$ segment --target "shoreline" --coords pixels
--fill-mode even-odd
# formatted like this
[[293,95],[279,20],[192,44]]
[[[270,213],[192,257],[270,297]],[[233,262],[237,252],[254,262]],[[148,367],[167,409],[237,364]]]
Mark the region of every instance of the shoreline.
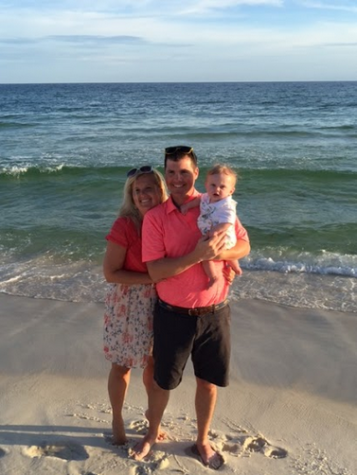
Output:
[[[154,447],[150,458],[142,463],[128,458],[128,452],[146,430],[146,397],[139,370],[133,370],[125,407],[125,419],[129,440],[129,447],[115,448],[109,442],[111,414],[106,387],[109,368],[101,350],[103,303],[76,303],[0,295],[0,468],[1,473],[34,475],[47,473],[92,475],[130,473],[171,475],[175,472],[204,474],[208,471],[187,451],[195,438],[194,383],[191,364],[186,368],[182,383],[172,394],[162,425],[170,438]],[[357,438],[357,351],[357,319],[354,313],[307,309],[300,309],[254,300],[241,300],[232,303],[232,362],[230,387],[219,390],[218,401],[211,432],[212,442],[221,450],[226,462],[221,472],[249,475],[315,475],[332,472],[339,475],[355,475],[357,468],[354,445]]]
[[[254,270],[247,268],[243,265],[243,275],[235,280],[231,288],[230,299],[233,305],[240,301],[257,301],[264,304],[281,305],[300,310],[332,311],[357,314],[357,308],[354,296],[354,290],[357,278],[344,275],[330,275],[300,272],[283,272],[268,270]],[[0,295],[36,299],[74,303],[103,303],[107,285],[103,277],[101,266],[82,263],[73,263],[70,268],[66,265],[52,267],[47,264],[44,267],[28,262],[16,278],[8,274],[4,276],[0,285]]]

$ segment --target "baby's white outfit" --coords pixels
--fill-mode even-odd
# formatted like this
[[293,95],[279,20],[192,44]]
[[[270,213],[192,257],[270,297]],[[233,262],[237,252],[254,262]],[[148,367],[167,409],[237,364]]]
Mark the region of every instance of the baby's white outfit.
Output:
[[226,242],[226,248],[229,249],[233,247],[236,243],[236,236],[234,224],[236,219],[236,208],[237,202],[230,196],[219,201],[218,202],[210,203],[208,193],[201,194],[200,209],[200,214],[197,223],[202,234],[205,234],[210,231],[212,227],[222,223],[228,223],[232,224],[225,234],[227,235]]

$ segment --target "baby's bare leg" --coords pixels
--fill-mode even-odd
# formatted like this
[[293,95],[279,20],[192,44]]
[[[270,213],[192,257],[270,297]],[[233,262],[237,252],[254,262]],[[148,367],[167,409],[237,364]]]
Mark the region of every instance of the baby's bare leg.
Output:
[[208,287],[212,286],[215,281],[217,280],[217,276],[215,266],[213,261],[203,261],[202,264],[204,270],[209,280]]
[[227,263],[233,270],[237,275],[241,275],[243,272],[239,264],[239,261],[237,260],[229,260],[231,261],[226,261]]

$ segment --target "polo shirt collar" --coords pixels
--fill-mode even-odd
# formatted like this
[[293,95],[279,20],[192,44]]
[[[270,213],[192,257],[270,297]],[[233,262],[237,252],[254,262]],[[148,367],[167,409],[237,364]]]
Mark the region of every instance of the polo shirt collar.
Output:
[[[170,195],[166,203],[166,210],[167,214],[168,214],[178,209],[174,203],[172,199],[171,195]],[[194,191],[190,198],[195,198],[201,194],[195,189],[194,190]]]

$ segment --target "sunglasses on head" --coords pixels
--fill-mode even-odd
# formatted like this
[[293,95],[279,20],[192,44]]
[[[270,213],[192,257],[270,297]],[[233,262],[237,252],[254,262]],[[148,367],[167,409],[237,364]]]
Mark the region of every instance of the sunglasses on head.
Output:
[[166,160],[170,159],[172,160],[176,160],[181,158],[185,155],[186,155],[190,156],[194,164],[197,165],[197,157],[192,147],[187,146],[183,145],[178,145],[180,146],[174,146],[165,148],[165,168],[166,166]]
[[148,165],[138,168],[134,168],[128,171],[127,174],[127,178],[136,176],[137,175],[141,173],[149,173],[153,171],[153,170],[152,166]]
[[174,146],[165,148],[165,154],[166,156],[171,155],[178,153],[187,153],[185,154],[194,153],[193,148],[188,146],[180,145],[178,146]]

